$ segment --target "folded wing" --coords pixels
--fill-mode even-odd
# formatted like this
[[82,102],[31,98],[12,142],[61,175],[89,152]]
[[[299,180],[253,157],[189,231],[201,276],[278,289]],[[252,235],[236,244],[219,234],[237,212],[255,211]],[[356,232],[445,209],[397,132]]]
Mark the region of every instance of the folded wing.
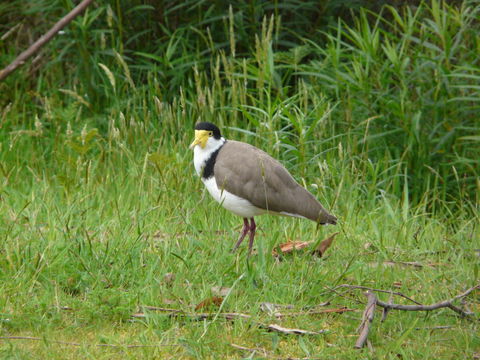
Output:
[[218,187],[238,196],[248,200],[257,207],[274,212],[294,216],[301,216],[322,224],[330,223],[335,224],[337,218],[327,212],[313,195],[297,183],[282,164],[261,150],[251,145],[235,141],[227,141],[218,154],[214,169],[214,174]]

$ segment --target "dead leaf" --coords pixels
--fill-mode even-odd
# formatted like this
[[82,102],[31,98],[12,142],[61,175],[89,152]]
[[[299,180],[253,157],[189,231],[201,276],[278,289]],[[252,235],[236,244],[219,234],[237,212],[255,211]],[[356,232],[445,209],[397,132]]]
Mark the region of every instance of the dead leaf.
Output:
[[307,335],[318,335],[327,332],[327,330],[316,331],[312,331],[293,328],[286,328],[276,324],[270,324],[266,326],[267,330],[279,332],[285,334]]
[[[289,241],[289,242],[282,244],[281,244],[277,247],[280,248],[281,253],[284,254],[292,252],[295,250],[300,250],[304,248],[309,246],[313,241],[304,241],[306,242],[298,241]],[[273,256],[278,256],[277,250],[273,248],[272,253]]]
[[339,233],[340,232],[336,232],[321,242],[317,248],[313,251],[313,254],[318,256],[321,257],[323,256],[326,251],[331,245],[334,239]]
[[218,296],[225,297],[231,289],[232,288],[218,286],[214,286],[212,287],[211,288],[211,292],[216,296]]
[[202,310],[200,309],[205,309],[215,307],[220,307],[223,301],[223,297],[215,296],[208,298],[199,303],[195,308],[195,311]]

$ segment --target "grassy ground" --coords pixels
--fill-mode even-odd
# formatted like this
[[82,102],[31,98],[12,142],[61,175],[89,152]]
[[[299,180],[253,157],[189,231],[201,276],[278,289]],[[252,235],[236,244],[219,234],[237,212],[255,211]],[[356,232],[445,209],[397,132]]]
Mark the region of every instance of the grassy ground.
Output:
[[[478,217],[455,219],[455,232],[443,219],[427,215],[421,205],[413,208],[386,194],[375,196],[362,191],[362,185],[351,183],[352,177],[345,168],[343,185],[334,181],[335,163],[327,166],[323,180],[318,169],[309,168],[305,183],[340,219],[339,226],[316,229],[314,223],[290,218],[261,217],[256,245],[257,255],[247,259],[245,246],[236,254],[230,253],[242,221],[228,213],[206,195],[199,179],[193,176],[192,155],[187,149],[193,130],[180,128],[182,141],[169,141],[159,133],[151,135],[153,152],[149,153],[136,143],[102,136],[83,128],[84,143],[92,146],[85,155],[77,155],[72,144],[82,144],[82,131],[57,135],[57,140],[45,139],[41,134],[23,133],[2,156],[2,244],[0,296],[2,335],[39,336],[41,341],[1,340],[1,357],[32,358],[114,358],[118,357],[233,358],[250,355],[232,347],[232,343],[252,348],[264,348],[271,357],[288,357],[469,358],[479,349],[478,323],[461,319],[448,309],[426,315],[422,313],[392,312],[385,322],[375,321],[370,339],[374,350],[352,350],[364,300],[360,291],[345,297],[337,296],[327,288],[344,283],[398,291],[426,304],[446,299],[475,284],[478,279]],[[131,318],[141,305],[163,306],[191,312],[197,303],[211,296],[214,285],[232,288],[221,310],[252,314],[255,320],[308,330],[329,330],[325,335],[310,336],[282,335],[259,328],[251,321],[227,321],[221,318],[197,321],[151,313],[144,319]],[[294,254],[277,263],[270,251],[280,243],[290,240],[318,240],[338,230],[340,234],[323,259],[313,258],[307,253]],[[332,307],[346,306],[358,311],[341,314],[308,315],[278,320],[260,311],[261,302],[295,305],[293,312],[325,302],[330,301]],[[145,348],[108,348],[91,346],[102,343],[153,345]],[[388,264],[384,261],[419,262],[423,267]],[[466,300],[471,309],[478,312],[478,294]],[[252,138],[231,130],[229,136],[255,142]],[[53,341],[80,342],[79,347],[58,344]],[[449,325],[449,329],[429,330],[438,325]],[[388,295],[380,294],[381,299],[388,300]],[[169,272],[175,279],[164,278]]]
[[[429,313],[391,311],[383,324],[378,311],[369,337],[371,346],[361,350],[353,349],[366,299],[361,290],[333,292],[330,288],[344,283],[400,292],[426,305],[448,299],[479,283],[479,167],[478,110],[478,3],[468,0],[458,7],[433,2],[411,10],[384,9],[384,16],[364,13],[349,25],[340,22],[328,32],[294,34],[276,17],[248,22],[258,33],[242,31],[241,10],[218,18],[210,13],[212,27],[226,28],[220,40],[210,38],[208,27],[180,24],[157,45],[153,32],[144,44],[135,36],[136,12],[151,11],[150,7],[135,7],[122,22],[120,2],[98,5],[48,45],[51,50],[0,85],[0,338],[0,357],[5,358],[300,358],[456,359],[480,356],[479,322],[463,319],[448,308]],[[230,253],[243,223],[211,200],[194,172],[189,145],[193,137],[193,124],[199,119],[218,123],[227,138],[248,141],[275,156],[340,220],[338,226],[319,228],[307,220],[259,216],[255,255],[247,259],[245,245],[235,254]],[[220,316],[199,320],[146,311],[144,317],[131,317],[146,305],[172,308],[192,313],[198,303],[215,295],[214,286],[229,289],[221,306],[200,311],[239,312],[253,316],[247,320],[226,320]],[[278,261],[270,254],[277,245],[291,240],[320,241],[338,230],[339,234],[322,259],[301,250]],[[45,17],[40,3],[28,3],[24,14],[41,13],[32,24],[1,38],[1,60],[13,57],[12,48],[35,35],[35,24]],[[346,307],[355,310],[341,314],[302,314],[279,319],[260,309],[263,302],[294,306],[278,310],[282,313],[303,312],[328,301],[324,309]],[[322,335],[284,335],[258,326],[258,322],[313,331],[328,330]],[[479,314],[479,292],[456,304]],[[48,10],[64,10],[60,1]],[[406,299],[396,296],[394,302],[409,304]],[[381,300],[389,301],[389,294],[379,293]],[[5,5],[8,21],[13,7]],[[242,350],[232,344],[258,350]]]

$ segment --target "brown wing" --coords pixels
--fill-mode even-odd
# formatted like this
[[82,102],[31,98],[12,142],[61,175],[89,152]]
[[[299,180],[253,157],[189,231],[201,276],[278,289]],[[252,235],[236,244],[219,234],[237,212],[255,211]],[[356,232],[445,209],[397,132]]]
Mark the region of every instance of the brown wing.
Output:
[[240,197],[248,199],[252,204],[260,208],[279,213],[283,212],[293,215],[299,215],[320,223],[336,223],[336,218],[328,213],[317,200],[314,196],[296,182],[283,165],[261,150],[251,145],[235,141],[227,141],[218,154],[214,168],[214,175],[218,186],[223,189]]

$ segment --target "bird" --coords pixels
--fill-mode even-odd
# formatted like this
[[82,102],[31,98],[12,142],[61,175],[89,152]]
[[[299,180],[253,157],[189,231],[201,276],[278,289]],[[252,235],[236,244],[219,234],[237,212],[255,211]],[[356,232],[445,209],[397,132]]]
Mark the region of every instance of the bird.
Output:
[[337,224],[337,218],[328,212],[312,194],[298,183],[281,163],[262,150],[247,143],[225,139],[217,126],[209,122],[198,122],[195,126],[194,140],[189,147],[194,151],[193,161],[195,170],[211,196],[225,208],[234,214],[243,217],[243,227],[232,252],[236,251],[248,233],[249,235],[248,255],[252,253],[256,229],[255,216],[266,214],[281,215],[309,219],[321,225]]

